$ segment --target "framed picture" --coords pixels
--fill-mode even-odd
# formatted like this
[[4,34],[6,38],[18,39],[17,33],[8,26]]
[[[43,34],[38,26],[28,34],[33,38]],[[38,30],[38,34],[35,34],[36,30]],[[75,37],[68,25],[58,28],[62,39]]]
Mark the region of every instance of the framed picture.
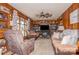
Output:
[[71,14],[70,12],[70,24],[78,23],[79,21],[79,9],[74,10]]

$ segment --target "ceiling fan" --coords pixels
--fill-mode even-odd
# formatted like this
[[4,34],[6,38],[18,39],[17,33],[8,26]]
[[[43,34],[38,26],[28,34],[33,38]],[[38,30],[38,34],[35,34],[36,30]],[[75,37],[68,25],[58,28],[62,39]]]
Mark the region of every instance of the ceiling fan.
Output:
[[47,18],[52,17],[52,14],[47,12],[48,13],[44,13],[43,10],[41,13],[36,15],[36,17],[43,18]]

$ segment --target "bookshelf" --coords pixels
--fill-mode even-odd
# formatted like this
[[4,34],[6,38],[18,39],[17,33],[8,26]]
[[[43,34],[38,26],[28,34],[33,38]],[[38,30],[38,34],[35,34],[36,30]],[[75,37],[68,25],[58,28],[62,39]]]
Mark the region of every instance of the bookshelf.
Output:
[[8,29],[10,28],[10,17],[11,15],[3,11],[0,11],[0,38],[3,38],[4,37],[3,33]]
[[4,37],[3,33],[7,30],[11,28],[10,23],[11,17],[12,19],[11,10],[2,4],[0,4],[0,39],[4,38]]
[[[22,32],[24,37],[25,36],[27,35],[27,27],[28,21],[28,17],[15,8],[9,4],[7,3],[0,3],[0,12],[1,16],[0,21],[0,40],[2,38],[3,40],[4,36],[3,34],[6,30],[11,29],[18,30]],[[17,15],[12,14],[14,13],[14,9],[15,10],[17,11]]]

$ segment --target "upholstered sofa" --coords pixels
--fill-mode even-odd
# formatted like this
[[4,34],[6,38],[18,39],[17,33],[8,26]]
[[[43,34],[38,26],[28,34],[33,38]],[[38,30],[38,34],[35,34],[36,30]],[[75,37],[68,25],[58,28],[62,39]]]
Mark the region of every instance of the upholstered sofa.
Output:
[[26,39],[24,41],[22,33],[20,31],[14,30],[9,30],[5,32],[4,35],[5,38],[7,42],[9,50],[13,52],[15,54],[23,55],[27,55],[31,53],[34,49],[34,45],[35,39],[34,38]]
[[[70,35],[76,38],[77,39],[79,37],[75,37],[79,34],[78,33],[76,30],[66,30],[62,32],[62,36],[60,36],[61,35],[59,34],[54,34],[50,37],[52,38],[52,43],[54,50],[55,54],[64,55],[71,55],[76,54],[77,46],[75,45],[73,46],[69,44],[61,44],[62,40],[62,38],[60,38],[60,37],[63,37],[67,35]],[[76,42],[78,40],[74,41]],[[58,35],[59,35],[59,36],[58,38]],[[57,33],[58,33],[58,32],[57,31]],[[75,44],[76,44],[77,43],[75,43]]]

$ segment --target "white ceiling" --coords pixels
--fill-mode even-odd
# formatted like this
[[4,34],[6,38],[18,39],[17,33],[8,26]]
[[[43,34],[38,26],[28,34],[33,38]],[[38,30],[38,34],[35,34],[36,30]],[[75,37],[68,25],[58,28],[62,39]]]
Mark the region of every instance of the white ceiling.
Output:
[[43,11],[46,13],[47,12],[52,13],[53,16],[47,19],[57,19],[68,7],[72,4],[70,3],[11,3],[12,7],[13,6],[20,11],[26,15],[34,20],[35,20],[39,19],[38,20],[43,18],[39,18],[34,15],[38,14]]

